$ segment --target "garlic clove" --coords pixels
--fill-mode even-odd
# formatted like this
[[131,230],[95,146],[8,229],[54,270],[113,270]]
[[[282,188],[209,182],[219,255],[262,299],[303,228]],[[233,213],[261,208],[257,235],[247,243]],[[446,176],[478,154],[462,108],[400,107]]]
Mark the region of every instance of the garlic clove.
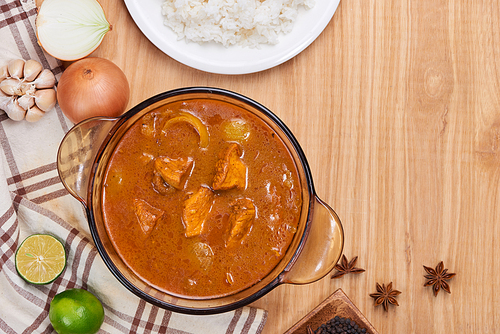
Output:
[[11,96],[7,94],[2,90],[0,88],[0,99],[4,97],[8,97],[11,98]]
[[0,90],[9,95],[17,96],[21,96],[27,94],[33,95],[36,89],[34,84],[21,81],[20,79],[14,78],[8,78],[0,82]]
[[0,82],[0,88],[5,94],[10,95],[22,95],[20,85],[20,80],[15,78],[8,78]]
[[6,79],[8,76],[9,78],[8,65],[6,64],[2,66],[0,66],[0,81]]
[[18,104],[17,100],[13,99],[11,103],[9,103],[5,109],[5,111],[9,118],[15,121],[19,121],[23,120],[26,114],[26,110],[25,110]]
[[22,96],[17,99],[18,101],[19,106],[20,106],[25,110],[27,110],[32,107],[35,103],[35,98],[32,96],[26,94]]
[[23,78],[23,72],[25,61],[22,59],[13,59],[15,60],[11,60],[8,64],[8,71],[11,77],[19,79]]
[[44,116],[45,112],[43,111],[35,105],[26,112],[26,121],[31,122],[35,122],[37,121]]
[[34,95],[35,104],[43,111],[46,112],[50,110],[55,106],[56,102],[56,93],[55,89],[43,89],[41,90],[37,90]]
[[52,88],[55,84],[56,80],[54,74],[48,69],[44,69],[39,75],[32,83],[34,84],[37,89]]
[[5,110],[6,107],[7,109],[7,105],[13,101],[14,97],[6,94],[1,90],[0,91],[0,110]]
[[37,61],[33,59],[30,59],[25,62],[23,75],[24,73],[24,80],[29,81],[33,81],[40,73],[43,69],[42,65]]

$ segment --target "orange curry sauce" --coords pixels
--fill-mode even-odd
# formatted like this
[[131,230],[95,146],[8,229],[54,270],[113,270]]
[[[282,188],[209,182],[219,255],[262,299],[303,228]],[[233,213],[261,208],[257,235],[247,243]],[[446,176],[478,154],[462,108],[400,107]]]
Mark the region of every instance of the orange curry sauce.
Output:
[[267,275],[278,263],[285,253],[296,231],[302,203],[300,186],[296,167],[285,146],[271,128],[256,116],[235,106],[219,101],[200,99],[169,104],[151,112],[139,119],[125,134],[118,144],[109,161],[105,175],[102,203],[105,227],[116,250],[127,266],[148,284],[169,293],[190,298],[211,298],[231,294],[251,286]]

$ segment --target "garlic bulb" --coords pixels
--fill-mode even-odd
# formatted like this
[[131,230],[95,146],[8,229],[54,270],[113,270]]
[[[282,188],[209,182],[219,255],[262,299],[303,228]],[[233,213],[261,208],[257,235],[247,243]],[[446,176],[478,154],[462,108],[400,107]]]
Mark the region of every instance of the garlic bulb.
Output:
[[25,119],[30,122],[38,121],[44,114],[55,106],[56,102],[56,93],[54,87],[56,81],[53,73],[49,69],[44,69],[38,61],[34,60],[13,59],[0,68],[0,106],[12,120],[19,121]]

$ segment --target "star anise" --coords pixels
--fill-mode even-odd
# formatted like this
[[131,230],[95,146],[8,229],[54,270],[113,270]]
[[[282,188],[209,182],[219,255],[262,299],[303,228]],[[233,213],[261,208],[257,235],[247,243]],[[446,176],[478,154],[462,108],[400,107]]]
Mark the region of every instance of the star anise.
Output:
[[375,299],[375,306],[382,304],[385,311],[388,311],[388,304],[392,304],[396,306],[400,306],[399,305],[395,297],[401,293],[400,291],[392,289],[392,282],[385,286],[383,283],[382,286],[377,282],[376,285],[377,293],[370,294],[370,298],[371,297]]
[[448,269],[444,269],[443,261],[441,261],[436,267],[435,269],[429,267],[423,266],[428,275],[423,276],[429,280],[423,286],[428,286],[432,285],[433,287],[434,296],[437,296],[438,292],[442,289],[447,292],[451,293],[449,285],[446,281],[449,280],[457,274],[453,273],[447,273]]
[[346,274],[351,273],[358,274],[364,272],[365,270],[360,268],[356,268],[355,265],[357,261],[358,257],[357,256],[352,259],[349,263],[345,255],[343,255],[340,264],[336,264],[334,268],[338,271],[330,278],[334,279],[339,278]]

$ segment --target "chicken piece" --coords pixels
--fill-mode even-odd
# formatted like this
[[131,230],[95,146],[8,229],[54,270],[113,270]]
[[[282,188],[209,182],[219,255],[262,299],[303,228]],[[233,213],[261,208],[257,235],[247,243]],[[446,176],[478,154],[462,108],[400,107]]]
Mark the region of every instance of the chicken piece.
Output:
[[153,171],[152,175],[152,180],[151,184],[152,184],[154,190],[161,195],[166,195],[176,190],[172,187],[167,184],[164,180],[159,172],[155,171]]
[[154,207],[145,201],[140,199],[134,199],[134,208],[135,214],[137,218],[141,228],[145,236],[149,236],[156,224],[159,219],[166,213],[162,210]]
[[238,198],[231,204],[229,220],[230,228],[227,239],[226,243],[226,247],[230,247],[239,243],[240,244],[243,239],[249,232],[253,224],[255,218],[256,212],[255,207],[251,199],[246,198]]
[[191,237],[200,235],[204,224],[211,210],[214,200],[214,194],[208,187],[200,187],[200,189],[185,201],[185,203],[182,218],[185,229],[185,233],[186,237]]
[[153,160],[154,160],[154,155],[146,152],[143,152],[139,157],[138,159],[145,165],[146,165]]
[[282,197],[279,193],[276,186],[272,185],[269,181],[266,185],[267,193],[264,198],[268,203],[269,212],[269,216],[270,222],[274,225],[281,223],[282,211],[283,213]]
[[154,164],[154,169],[156,173],[160,174],[161,178],[169,185],[179,190],[183,189],[185,178],[188,172],[191,168],[193,164],[193,160],[191,157],[185,158],[172,159],[166,156],[162,156],[155,159]]
[[242,152],[239,146],[235,142],[228,147],[228,149],[222,152],[220,158],[216,164],[216,173],[214,177],[212,188],[215,190],[228,190],[233,188],[244,189],[246,185],[246,178],[247,168],[240,158]]
[[214,253],[211,247],[206,243],[200,242],[196,242],[190,246],[191,255],[192,253],[195,257],[195,261],[199,266],[200,270],[204,272],[208,272],[211,267],[213,263],[214,257]]
[[155,110],[143,116],[142,120],[141,129],[141,133],[148,137],[154,138],[158,137],[159,131],[161,130],[160,125],[163,118],[168,114],[172,112],[168,110]]

